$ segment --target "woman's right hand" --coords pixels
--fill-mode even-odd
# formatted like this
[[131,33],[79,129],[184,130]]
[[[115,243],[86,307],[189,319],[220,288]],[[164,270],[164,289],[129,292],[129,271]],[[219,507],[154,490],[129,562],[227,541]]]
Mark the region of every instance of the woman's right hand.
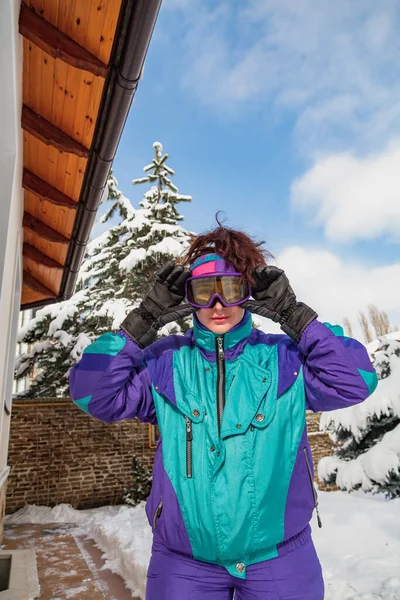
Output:
[[120,326],[140,347],[144,348],[155,340],[158,329],[168,323],[187,316],[193,312],[194,308],[188,304],[178,308],[185,296],[185,282],[191,275],[190,270],[180,265],[176,265],[174,261],[169,261],[157,271],[153,287],[138,307],[129,313]]
[[185,286],[186,280],[192,275],[189,269],[180,265],[176,265],[174,261],[169,261],[158,270],[155,276],[155,281],[153,287],[144,299],[142,303],[151,314],[155,320],[165,311],[179,306],[185,297]]

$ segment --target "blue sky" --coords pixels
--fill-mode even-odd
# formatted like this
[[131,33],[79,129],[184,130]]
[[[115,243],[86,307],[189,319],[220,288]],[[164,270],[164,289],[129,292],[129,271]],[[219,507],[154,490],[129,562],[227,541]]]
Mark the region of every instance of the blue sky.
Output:
[[[143,166],[151,161],[153,141],[160,141],[170,156],[169,164],[176,170],[175,182],[181,193],[193,195],[193,203],[182,205],[185,228],[199,233],[213,227],[215,211],[224,210],[227,224],[262,239],[291,278],[298,296],[314,306],[326,320],[338,320],[349,315],[356,329],[357,311],[373,303],[388,312],[394,321],[400,324],[400,67],[399,52],[400,8],[395,0],[352,2],[345,0],[246,0],[164,0],[146,61],[145,70],[114,163],[114,171],[124,194],[137,206],[145,187],[131,185],[132,178],[141,176]],[[97,236],[102,228],[96,225],[94,232]]]

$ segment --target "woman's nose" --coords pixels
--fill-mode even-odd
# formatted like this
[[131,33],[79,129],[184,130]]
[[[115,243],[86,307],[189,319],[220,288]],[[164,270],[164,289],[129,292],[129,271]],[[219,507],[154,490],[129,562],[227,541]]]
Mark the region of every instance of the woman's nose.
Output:
[[213,308],[217,308],[215,309],[219,310],[224,308],[222,303],[218,300],[216,300],[214,306],[213,304]]

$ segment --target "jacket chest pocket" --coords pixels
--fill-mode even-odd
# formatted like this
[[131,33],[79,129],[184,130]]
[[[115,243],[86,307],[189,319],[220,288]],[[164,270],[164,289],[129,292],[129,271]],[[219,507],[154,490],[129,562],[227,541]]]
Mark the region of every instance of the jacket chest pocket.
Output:
[[234,382],[232,384],[228,394],[226,405],[222,422],[221,436],[224,438],[233,435],[243,434],[250,429],[266,429],[275,417],[277,399],[272,384],[272,373],[261,367],[246,362],[241,364]]

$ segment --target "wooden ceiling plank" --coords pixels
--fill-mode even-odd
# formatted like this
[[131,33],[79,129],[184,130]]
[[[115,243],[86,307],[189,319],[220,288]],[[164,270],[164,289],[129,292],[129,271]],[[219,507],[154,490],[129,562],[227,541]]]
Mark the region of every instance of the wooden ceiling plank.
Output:
[[75,0],[59,0],[59,12],[58,19],[57,28],[65,34],[70,37],[73,30],[72,25],[72,21],[74,12]]
[[44,143],[55,147],[62,152],[77,154],[77,156],[88,156],[88,149],[68,136],[61,130],[26,106],[24,106],[22,112],[22,128],[27,131]]
[[77,206],[76,202],[52,186],[42,179],[38,177],[27,169],[24,169],[23,174],[23,188],[29,191],[42,200],[49,202],[54,205],[66,207],[75,211]]
[[[62,116],[65,99],[65,93],[67,74],[68,68],[66,64],[59,60],[55,60],[54,78],[51,113],[51,122],[58,127],[60,127],[62,120]],[[57,184],[58,166],[59,160],[64,158],[64,155],[59,152],[59,150],[49,145],[47,153],[47,171],[45,177],[48,182],[59,190],[64,191],[63,187],[58,187]]]
[[58,16],[59,6],[59,1],[57,0],[44,0],[45,8],[44,18],[54,26],[57,27]]
[[75,2],[73,19],[72,22],[73,27],[70,33],[70,37],[81,46],[86,48],[86,42],[87,32],[90,16],[90,12],[91,6],[89,0],[85,0],[84,2],[81,1]]
[[92,90],[89,99],[87,111],[85,115],[85,124],[82,142],[86,147],[90,147],[92,142],[99,108],[105,81],[100,78],[93,78]]
[[51,242],[68,245],[69,239],[62,234],[47,225],[26,212],[25,211],[23,219],[23,227],[34,233],[37,237],[42,238]]
[[57,27],[58,18],[59,4],[59,0],[44,0],[44,12],[43,17],[54,26]]
[[23,39],[23,103],[29,105],[30,105],[30,90],[29,81],[30,63],[29,59],[30,55],[29,47],[30,43],[27,39]]
[[[22,3],[20,12],[19,23],[19,32],[37,46],[55,58],[59,58],[75,68],[91,72],[95,75],[105,77],[107,73],[107,66],[83,47],[78,44],[67,35],[37,14],[34,10]],[[69,4],[73,4],[70,0]]]
[[[79,88],[77,106],[74,122],[74,130],[80,133],[79,141],[85,146],[89,137],[86,134],[86,130],[87,124],[93,128],[96,121],[98,110],[89,110],[90,100],[95,94],[95,88],[96,81],[101,78],[96,78],[88,73],[85,77],[81,78]],[[91,139],[90,138],[89,144],[85,147],[90,147]]]
[[114,38],[116,28],[120,10],[121,0],[113,0],[106,3],[106,14],[101,36],[101,41],[98,54],[97,55],[101,61],[108,65],[109,61]]
[[[72,196],[74,188],[74,183],[76,175],[78,168],[78,164],[79,158],[73,155],[68,155],[68,161],[66,169],[65,177],[64,182],[64,188],[66,195],[72,199]],[[75,204],[76,207],[76,201]]]
[[23,255],[33,261],[39,265],[43,265],[51,269],[63,270],[63,265],[59,263],[49,256],[45,254],[27,242],[24,242],[23,247]]
[[61,61],[57,60],[55,61],[54,80],[52,102],[51,123],[58,127],[61,127],[63,109],[65,98],[65,94],[68,66]]
[[[55,186],[58,189],[62,189],[65,194],[67,191],[66,186],[66,180],[70,155],[64,154],[60,154],[58,161],[58,170],[57,170]],[[65,236],[69,237],[71,232],[66,229],[64,224],[61,225],[63,226],[59,229],[61,222],[63,223],[62,219],[60,220],[61,215],[58,215],[59,218],[54,223],[53,227],[59,231],[62,231]],[[71,196],[67,193],[66,195]],[[65,214],[64,210],[63,217]]]
[[38,270],[37,264],[33,262],[28,259],[24,261],[26,266],[26,270],[27,270],[37,279],[45,285],[58,296],[61,284],[62,276],[62,272],[58,270],[52,269],[42,266]]
[[42,54],[42,81],[41,92],[40,115],[48,121],[52,122],[52,101],[54,89],[54,83],[55,59],[48,54],[44,52]]
[[62,191],[74,199],[74,198],[67,193],[66,184],[66,179],[68,170],[68,166],[70,155],[63,153],[59,153],[57,168],[56,178],[54,187]]
[[65,223],[65,231],[68,231],[70,236],[71,236],[74,224],[74,219],[72,214],[67,214],[67,217]]
[[24,196],[24,211],[34,216],[36,218],[41,218],[39,217],[38,217],[38,213],[37,204],[39,204],[36,197],[32,194],[29,192],[25,191]]
[[65,102],[64,102],[62,118],[60,128],[63,131],[73,139],[82,144],[82,131],[80,131],[74,127],[75,117],[76,112],[81,110],[79,102],[79,95],[80,81],[82,76],[90,75],[70,67],[68,67],[65,91]]
[[[64,155],[59,165],[58,182],[63,185],[64,192],[68,197],[72,199],[71,193],[73,192],[73,184],[78,168],[78,162],[80,159],[74,155],[68,154],[70,155]],[[70,224],[70,219],[71,213],[73,218],[72,223],[76,215],[73,211],[62,209],[57,211],[57,212],[53,226],[57,231],[62,231],[68,238],[71,234],[73,228]],[[75,207],[77,207],[77,203],[75,202]]]
[[70,194],[73,199],[79,200],[80,194],[85,173],[87,164],[87,159],[80,158],[78,162],[78,168],[74,185],[73,193]]
[[41,301],[46,299],[46,297],[41,294],[39,294],[24,284],[23,283],[22,289],[21,306],[21,310],[23,310],[25,306],[31,304],[31,303]]
[[29,159],[29,134],[26,133],[28,132],[23,132],[23,164],[27,164],[27,163]]
[[68,248],[67,246],[57,245],[55,246],[57,246],[55,250],[54,251],[54,256],[61,264],[65,264]]
[[[107,0],[91,0],[90,5],[90,16],[87,31],[85,47],[95,56],[99,56],[101,40],[101,33],[103,29],[106,13]],[[108,62],[104,64],[108,64]]]
[[46,175],[46,179],[51,186],[55,187],[57,172],[58,159],[60,155],[57,149],[53,148],[54,147],[49,146],[47,150],[47,159],[45,165],[47,169]]
[[42,146],[39,140],[32,135],[26,131],[28,146],[28,158],[26,162],[24,160],[24,166],[33,172],[40,172],[40,168],[41,164],[40,159],[40,146]]
[[37,279],[27,270],[24,270],[23,275],[23,283],[34,291],[41,294],[46,297],[55,298],[56,294]]
[[29,46],[30,61],[29,59],[29,84],[30,108],[40,114],[41,84],[42,67],[41,60],[42,51],[31,42],[30,41]]

